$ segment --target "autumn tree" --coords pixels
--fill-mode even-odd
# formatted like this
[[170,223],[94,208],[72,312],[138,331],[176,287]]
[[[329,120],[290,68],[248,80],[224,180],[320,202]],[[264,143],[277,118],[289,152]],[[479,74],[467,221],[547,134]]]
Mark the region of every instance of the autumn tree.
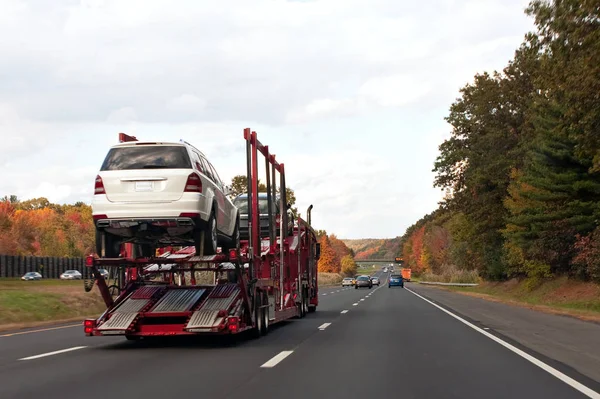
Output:
[[351,252],[350,250],[342,240],[338,239],[336,235],[332,234],[328,236],[330,244],[336,253],[338,259],[342,259],[346,256],[352,253]]
[[75,205],[64,205],[52,204],[44,198],[24,201],[12,201],[6,197],[0,204],[0,254],[13,255],[25,255],[66,257],[73,256],[81,257],[88,254],[92,251],[95,233],[90,207],[82,202]]
[[349,254],[344,256],[341,260],[341,273],[346,276],[349,277],[356,275],[358,267],[352,256]]
[[318,272],[339,273],[341,268],[340,260],[337,255],[335,251],[331,245],[328,236],[323,236],[320,241],[321,247],[321,254],[318,263]]

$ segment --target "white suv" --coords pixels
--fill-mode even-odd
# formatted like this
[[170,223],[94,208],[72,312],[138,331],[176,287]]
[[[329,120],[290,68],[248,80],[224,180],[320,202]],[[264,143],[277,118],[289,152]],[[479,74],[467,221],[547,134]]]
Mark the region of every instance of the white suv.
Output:
[[96,178],[92,212],[96,230],[96,253],[105,257],[118,257],[122,243],[134,243],[140,256],[153,256],[156,248],[172,245],[195,245],[197,255],[201,246],[201,233],[204,232],[204,255],[216,254],[218,246],[225,250],[239,246],[239,217],[237,209],[228,197],[229,189],[222,182],[213,166],[199,150],[184,141],[178,143],[129,141],[113,146],[109,151]]

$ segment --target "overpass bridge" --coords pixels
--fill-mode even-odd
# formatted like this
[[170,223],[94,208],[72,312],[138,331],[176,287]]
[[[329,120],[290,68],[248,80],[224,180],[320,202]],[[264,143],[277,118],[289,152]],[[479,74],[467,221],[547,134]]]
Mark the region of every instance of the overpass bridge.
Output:
[[354,259],[356,263],[368,264],[369,263],[391,263],[400,265],[404,263],[403,259],[401,258],[385,258],[381,259],[377,259],[359,260]]

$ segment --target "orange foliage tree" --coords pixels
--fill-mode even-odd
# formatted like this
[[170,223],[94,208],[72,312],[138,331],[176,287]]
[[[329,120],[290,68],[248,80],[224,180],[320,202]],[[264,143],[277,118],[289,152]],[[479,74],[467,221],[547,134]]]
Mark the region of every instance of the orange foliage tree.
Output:
[[38,198],[22,202],[6,198],[0,201],[0,254],[69,257],[80,257],[90,253],[93,249],[95,232],[91,215],[91,208],[83,203],[79,203],[75,205],[61,205],[51,204],[46,198]]
[[325,235],[320,238],[321,249],[321,253],[320,258],[318,262],[318,272],[339,273],[341,269],[340,259],[332,246],[328,237]]

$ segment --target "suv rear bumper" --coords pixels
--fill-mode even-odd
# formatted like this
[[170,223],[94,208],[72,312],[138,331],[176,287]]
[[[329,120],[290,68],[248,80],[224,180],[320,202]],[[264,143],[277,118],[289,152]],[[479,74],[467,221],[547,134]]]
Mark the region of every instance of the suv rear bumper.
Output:
[[175,218],[171,217],[165,217],[161,218],[103,218],[95,220],[96,229],[124,229],[146,225],[166,228],[195,227],[200,221],[190,217],[179,217]]
[[92,213],[95,220],[107,219],[124,220],[140,220],[169,219],[174,220],[179,219],[181,214],[186,213],[194,213],[199,214],[201,219],[205,221],[208,220],[209,215],[206,210],[201,209],[201,205],[204,201],[204,196],[196,195],[184,195],[178,201],[152,202],[110,202],[105,194],[94,195],[92,202]]

